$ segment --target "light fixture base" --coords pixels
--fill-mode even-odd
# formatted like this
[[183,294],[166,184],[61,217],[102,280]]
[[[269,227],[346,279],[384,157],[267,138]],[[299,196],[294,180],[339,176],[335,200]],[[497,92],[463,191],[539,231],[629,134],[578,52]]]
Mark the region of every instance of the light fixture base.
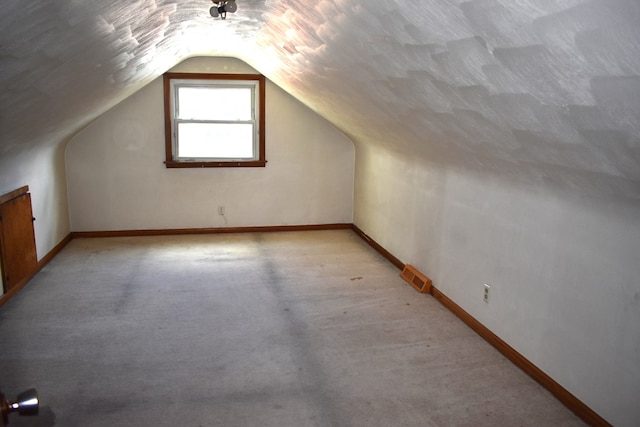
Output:
[[214,6],[210,8],[210,15],[215,18],[219,17],[225,21],[227,12],[231,13],[235,13],[237,10],[237,5],[235,0],[212,0]]

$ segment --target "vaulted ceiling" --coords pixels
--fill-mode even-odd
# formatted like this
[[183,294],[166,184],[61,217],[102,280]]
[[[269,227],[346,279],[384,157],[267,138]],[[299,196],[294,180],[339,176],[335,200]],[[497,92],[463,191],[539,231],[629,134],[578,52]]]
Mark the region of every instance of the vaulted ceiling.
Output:
[[307,1],[237,0],[239,10],[223,21],[209,16],[210,2],[202,0],[4,0],[0,20],[0,157],[7,158],[65,142],[86,124],[184,59],[200,55],[233,56],[245,61],[347,133],[358,144],[373,144],[398,153],[456,167],[473,168],[505,176],[523,176],[532,182],[553,182],[590,194],[640,198],[640,2],[633,0],[336,0]]

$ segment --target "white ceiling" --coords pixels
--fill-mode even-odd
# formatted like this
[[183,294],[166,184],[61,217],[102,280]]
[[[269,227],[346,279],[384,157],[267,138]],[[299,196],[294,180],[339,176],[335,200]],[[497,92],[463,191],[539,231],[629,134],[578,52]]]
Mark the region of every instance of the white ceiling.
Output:
[[62,144],[90,121],[184,59],[197,55],[235,56],[242,59],[335,124],[358,144],[374,144],[415,157],[457,167],[473,168],[505,176],[520,176],[537,183],[556,183],[582,193],[640,198],[640,0],[332,0],[308,1],[238,0],[238,11],[225,21],[210,17],[208,10],[212,3],[202,0],[29,0],[4,0],[0,20],[0,157],[15,156],[50,145]]

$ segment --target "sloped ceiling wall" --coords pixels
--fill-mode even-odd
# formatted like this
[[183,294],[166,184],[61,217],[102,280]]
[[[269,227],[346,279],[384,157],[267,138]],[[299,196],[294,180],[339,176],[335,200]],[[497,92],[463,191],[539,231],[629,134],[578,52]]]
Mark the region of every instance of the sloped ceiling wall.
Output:
[[636,199],[640,194],[640,5],[636,0],[460,0],[390,1],[328,0],[313,2],[239,0],[239,11],[223,21],[209,17],[207,1],[115,0],[92,2],[73,0],[24,2],[7,0],[0,18],[1,153],[3,157],[32,145],[61,143],[92,119],[183,59],[202,54],[229,55],[241,58],[340,127],[357,142],[375,143],[438,160],[505,174],[516,173],[534,179],[565,183],[577,191],[615,193]]

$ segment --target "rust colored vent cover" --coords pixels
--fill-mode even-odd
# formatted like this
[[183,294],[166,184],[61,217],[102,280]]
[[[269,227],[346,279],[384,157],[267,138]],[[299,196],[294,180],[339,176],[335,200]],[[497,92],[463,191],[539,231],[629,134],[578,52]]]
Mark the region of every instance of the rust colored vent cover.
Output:
[[406,264],[400,276],[418,291],[422,293],[430,293],[432,281],[427,277],[410,264]]

